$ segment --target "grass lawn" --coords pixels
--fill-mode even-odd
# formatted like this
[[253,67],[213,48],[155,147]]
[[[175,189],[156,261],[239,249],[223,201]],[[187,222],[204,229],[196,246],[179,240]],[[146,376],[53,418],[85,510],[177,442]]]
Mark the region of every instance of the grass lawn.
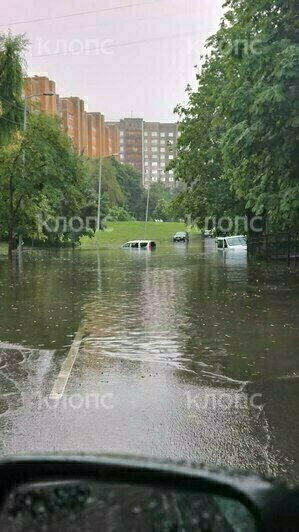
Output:
[[7,255],[8,250],[7,243],[0,242],[0,255]]
[[[91,247],[96,246],[99,238],[101,245],[120,244],[124,243],[129,240],[143,239],[154,240],[159,243],[171,241],[172,236],[178,231],[185,231],[186,227],[184,223],[176,222],[163,222],[165,223],[148,222],[146,234],[145,233],[145,222],[135,221],[131,221],[127,222],[108,222],[105,231],[101,231],[100,234],[91,239],[87,237],[83,237],[81,240],[82,247]],[[196,233],[191,230],[191,235]]]

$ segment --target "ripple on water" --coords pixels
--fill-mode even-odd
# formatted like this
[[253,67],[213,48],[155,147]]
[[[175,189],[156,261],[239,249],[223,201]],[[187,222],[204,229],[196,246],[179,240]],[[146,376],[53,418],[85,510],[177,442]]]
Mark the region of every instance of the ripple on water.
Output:
[[155,332],[147,332],[143,330],[138,331],[119,331],[118,334],[98,336],[92,334],[83,341],[83,349],[97,358],[117,358],[137,362],[146,362],[169,365],[178,369],[188,370],[187,366],[191,359],[183,356],[180,347],[178,346],[176,338],[170,337],[168,333]]

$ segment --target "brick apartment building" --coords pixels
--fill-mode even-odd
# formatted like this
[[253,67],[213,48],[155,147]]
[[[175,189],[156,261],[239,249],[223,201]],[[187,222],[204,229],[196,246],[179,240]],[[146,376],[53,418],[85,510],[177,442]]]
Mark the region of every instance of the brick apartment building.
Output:
[[[45,76],[37,76],[25,78],[24,89],[25,96],[33,96],[32,98],[28,98],[27,105],[28,109],[33,110],[40,110],[48,114],[53,116],[59,114],[59,97],[56,93],[56,89],[55,82],[51,80]],[[54,96],[45,96],[42,94],[47,92],[51,92],[54,93]]]
[[117,125],[119,129],[120,162],[133,165],[136,170],[141,173],[143,185],[147,188],[151,183],[162,182],[167,186],[174,187],[175,183],[174,175],[173,171],[165,171],[171,160],[175,157],[178,133],[178,128],[176,123],[145,122],[142,118],[126,118],[116,122],[108,122],[109,125]]
[[[114,154],[119,154],[118,158],[121,162],[132,165],[142,176],[142,184],[147,188],[151,183],[162,182],[167,186],[172,187],[176,185],[173,171],[166,171],[168,164],[176,156],[176,151],[178,132],[177,123],[146,122],[140,118],[125,118],[117,122],[106,122],[103,114],[99,112],[87,112],[83,100],[78,97],[60,97],[56,92],[55,82],[44,76],[36,76],[26,79],[24,88],[25,96],[36,95],[28,100],[28,108],[35,109],[60,117],[65,131],[72,141],[77,152],[92,158],[104,157]],[[44,96],[43,92],[53,92],[55,96]]]
[[144,124],[142,119],[136,118],[126,118],[119,121],[121,122],[108,122],[109,127],[116,127],[119,131],[119,145],[120,161],[126,164],[130,164],[143,176],[143,128]]
[[[119,134],[117,126],[110,126],[105,123],[104,115],[98,112],[90,113],[86,111],[84,101],[78,97],[64,97],[60,98],[56,91],[55,82],[44,76],[34,76],[25,79],[24,90],[25,96],[36,95],[28,100],[28,109],[41,111],[53,116],[56,115],[60,117],[65,131],[72,141],[75,148],[78,153],[94,158],[106,156],[119,153]],[[53,92],[55,96],[44,96],[43,92]]]
[[78,152],[78,153],[88,155],[88,127],[87,114],[84,108],[84,101],[77,97],[60,98],[60,106],[59,113],[62,119],[63,125],[66,132],[71,139]]

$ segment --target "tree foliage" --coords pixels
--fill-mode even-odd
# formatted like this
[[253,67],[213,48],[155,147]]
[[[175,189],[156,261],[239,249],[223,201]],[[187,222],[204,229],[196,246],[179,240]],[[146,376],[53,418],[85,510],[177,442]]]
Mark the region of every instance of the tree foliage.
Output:
[[23,114],[23,103],[22,99],[24,68],[25,69],[24,53],[27,45],[27,40],[24,35],[14,35],[10,34],[0,34],[0,145],[9,141],[11,134],[22,126]]
[[225,15],[219,30],[207,43],[208,54],[205,59],[201,72],[197,77],[197,88],[194,92],[188,87],[188,105],[176,107],[181,119],[178,159],[175,163],[176,175],[188,184],[187,198],[196,215],[201,217],[251,213],[266,216],[269,228],[289,229],[298,227],[299,203],[299,56],[298,15],[294,1],[279,0],[228,0],[225,5]]
[[86,172],[83,159],[75,154],[70,141],[63,132],[58,119],[40,113],[29,116],[27,131],[15,133],[10,143],[0,149],[0,187],[1,191],[0,200],[1,224],[0,229],[1,233],[8,236],[11,249],[14,237],[18,234],[33,238],[42,237],[40,229],[42,221],[49,215],[57,216],[63,214],[71,215],[75,214],[85,201],[84,197]]

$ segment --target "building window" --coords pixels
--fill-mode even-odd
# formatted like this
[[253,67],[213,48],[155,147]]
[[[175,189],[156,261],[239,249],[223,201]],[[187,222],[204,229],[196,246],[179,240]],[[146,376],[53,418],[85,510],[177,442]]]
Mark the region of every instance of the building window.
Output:
[[157,154],[153,154],[152,157],[152,159],[158,159],[158,155]]
[[144,163],[145,167],[148,167],[149,165],[148,161],[147,161]]
[[123,160],[124,160],[124,154],[121,153],[120,155],[120,159]]
[[169,160],[173,160],[174,156],[170,154],[169,156]]
[[152,167],[157,167],[158,166],[158,162],[152,162]]
[[174,180],[174,178],[173,177],[169,177],[169,182],[173,182]]
[[174,137],[174,133],[173,132],[169,132],[168,135],[170,137]]
[[161,137],[165,137],[165,132],[161,132],[160,135]]
[[160,145],[163,146],[165,146],[165,139],[161,139],[160,141]]
[[157,137],[158,135],[159,134],[155,131],[152,131],[151,134],[152,137]]
[[120,152],[123,153],[124,151],[124,146],[120,146]]
[[148,136],[148,132],[144,132],[144,136],[147,137]]
[[165,153],[165,148],[161,147],[160,150],[161,153]]
[[157,145],[158,142],[157,139],[153,139],[152,141],[152,145]]
[[124,131],[120,131],[120,137],[124,137]]
[[156,147],[152,147],[152,152],[157,152],[158,150],[158,148]]

